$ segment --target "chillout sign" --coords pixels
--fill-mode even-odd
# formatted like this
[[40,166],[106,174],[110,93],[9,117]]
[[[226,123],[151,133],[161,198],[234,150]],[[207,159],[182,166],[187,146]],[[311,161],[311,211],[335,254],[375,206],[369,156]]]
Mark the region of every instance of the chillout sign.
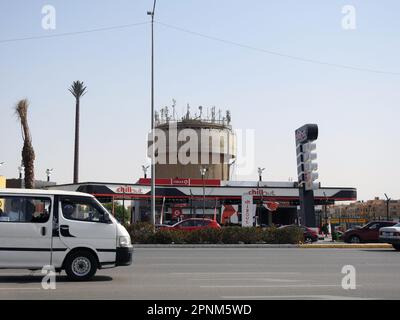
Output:
[[315,124],[308,124],[303,126],[295,131],[296,143],[298,144],[302,144],[311,141],[317,140],[318,136],[318,126]]
[[141,194],[145,193],[143,189],[139,188],[132,188],[132,186],[120,186],[115,189],[115,193],[122,194]]
[[249,195],[262,196],[272,197],[276,196],[275,192],[274,190],[270,191],[268,191],[260,189],[253,189],[249,191]]

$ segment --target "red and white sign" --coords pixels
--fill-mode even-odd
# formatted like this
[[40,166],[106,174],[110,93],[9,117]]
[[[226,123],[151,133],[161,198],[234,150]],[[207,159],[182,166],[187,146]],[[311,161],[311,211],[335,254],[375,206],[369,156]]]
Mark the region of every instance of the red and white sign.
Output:
[[264,202],[263,205],[266,209],[272,212],[276,211],[278,209],[279,205],[279,203],[278,202],[266,201],[268,202]]
[[223,205],[223,212],[221,216],[221,224],[229,223],[237,223],[238,217],[237,218],[238,209],[238,205]]
[[172,217],[173,219],[178,218],[181,216],[182,216],[182,209],[178,207],[174,207],[172,210]]
[[114,192],[120,194],[144,194],[148,192],[148,190],[145,190],[141,188],[135,188],[131,186],[119,186],[121,187],[112,188],[110,189],[114,189]]
[[[206,186],[215,186],[217,187],[221,185],[221,181],[218,179],[203,179],[205,180],[200,179],[180,178],[175,178],[171,179],[156,179],[155,182],[156,185],[182,186],[202,186],[204,182],[205,187]],[[138,183],[144,185],[150,185],[151,181],[151,179],[146,179],[143,178],[139,179]]]
[[253,226],[254,218],[254,211],[253,196],[251,195],[246,194],[242,196],[242,227],[251,227]]

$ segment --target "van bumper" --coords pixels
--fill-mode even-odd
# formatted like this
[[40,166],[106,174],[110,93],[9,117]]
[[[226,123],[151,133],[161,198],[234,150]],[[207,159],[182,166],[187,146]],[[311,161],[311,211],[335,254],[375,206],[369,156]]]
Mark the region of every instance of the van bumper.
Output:
[[128,266],[132,264],[133,248],[134,247],[117,247],[116,254],[116,266]]

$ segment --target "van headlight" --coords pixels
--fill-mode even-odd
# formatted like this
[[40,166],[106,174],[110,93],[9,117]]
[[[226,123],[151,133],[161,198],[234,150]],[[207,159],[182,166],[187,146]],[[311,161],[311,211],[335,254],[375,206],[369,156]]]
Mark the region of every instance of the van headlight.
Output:
[[119,239],[119,246],[122,247],[129,247],[131,244],[131,240],[129,236],[120,236]]

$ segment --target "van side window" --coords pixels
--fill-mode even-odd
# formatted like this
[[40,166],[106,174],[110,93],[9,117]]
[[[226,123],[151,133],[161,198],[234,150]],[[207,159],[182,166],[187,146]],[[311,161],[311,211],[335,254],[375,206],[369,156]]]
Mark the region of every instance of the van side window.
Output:
[[21,223],[44,223],[48,221],[50,216],[51,206],[51,200],[47,198],[32,197],[20,196],[6,196],[0,200],[1,204],[0,211],[0,223],[8,222]]
[[79,197],[61,197],[61,211],[64,218],[71,220],[91,222],[99,222],[103,221],[104,217],[104,212],[91,198]]

